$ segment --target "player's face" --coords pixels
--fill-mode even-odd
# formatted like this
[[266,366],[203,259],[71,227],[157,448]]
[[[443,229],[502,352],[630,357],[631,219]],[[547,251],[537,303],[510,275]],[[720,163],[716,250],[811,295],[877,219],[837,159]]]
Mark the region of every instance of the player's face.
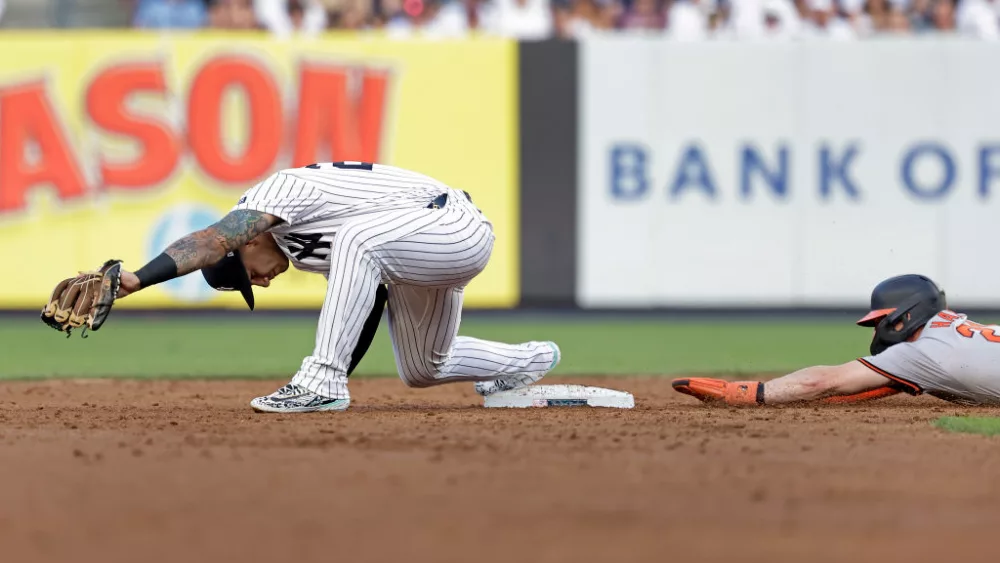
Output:
[[286,271],[290,265],[286,256],[277,246],[269,233],[265,233],[252,240],[239,252],[251,282],[254,286],[268,287],[273,279]]

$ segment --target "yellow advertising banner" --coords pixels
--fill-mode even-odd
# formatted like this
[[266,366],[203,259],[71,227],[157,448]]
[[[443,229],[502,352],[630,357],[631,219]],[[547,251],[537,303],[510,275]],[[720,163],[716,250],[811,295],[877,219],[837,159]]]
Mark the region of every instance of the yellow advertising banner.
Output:
[[[280,41],[257,35],[155,35],[129,32],[59,33],[13,33],[0,39],[0,257],[24,274],[0,279],[0,308],[40,308],[54,283],[79,271],[97,268],[106,258],[123,258],[127,269],[136,269],[180,236],[209,225],[231,209],[245,190],[276,170],[318,162],[350,160],[379,162],[419,171],[468,192],[494,224],[497,238],[490,265],[467,289],[468,306],[509,308],[518,302],[517,44],[506,40],[406,41],[348,36]],[[213,292],[197,273],[146,290],[121,302],[121,307],[244,307],[237,294]],[[291,270],[257,295],[259,308],[313,308],[323,303],[324,277]]]

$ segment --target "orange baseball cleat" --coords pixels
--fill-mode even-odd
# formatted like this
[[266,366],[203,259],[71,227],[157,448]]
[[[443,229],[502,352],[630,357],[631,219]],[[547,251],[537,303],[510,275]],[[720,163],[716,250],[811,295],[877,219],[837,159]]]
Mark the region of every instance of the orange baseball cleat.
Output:
[[672,380],[672,386],[676,391],[692,396],[706,403],[721,402],[733,406],[754,406],[763,404],[763,384],[759,382],[746,381],[732,382],[727,382],[723,380],[710,378],[688,378]]

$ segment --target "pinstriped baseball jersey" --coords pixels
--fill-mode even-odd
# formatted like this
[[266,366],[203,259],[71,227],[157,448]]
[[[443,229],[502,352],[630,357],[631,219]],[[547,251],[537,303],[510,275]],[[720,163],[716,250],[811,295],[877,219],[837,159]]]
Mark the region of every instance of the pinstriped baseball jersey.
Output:
[[879,354],[861,359],[864,364],[885,376],[903,384],[911,394],[925,392],[949,400],[971,404],[1000,404],[1000,326],[979,324],[969,320],[966,315],[944,310],[929,321],[915,341],[896,344]]
[[[295,268],[327,276],[327,290],[318,325],[314,352],[303,361],[292,382],[324,397],[349,398],[346,373],[365,321],[373,306],[378,285],[387,282],[389,327],[399,375],[409,386],[420,387],[460,381],[489,381],[505,375],[542,375],[555,361],[555,349],[543,342],[508,344],[458,336],[465,286],[486,267],[494,245],[493,226],[464,193],[422,174],[394,167],[364,163],[331,163],[280,171],[246,192],[236,207],[270,213],[285,221],[269,231]],[[448,199],[442,209],[430,205],[444,196]]]
[[338,230],[348,221],[378,212],[426,208],[430,201],[448,190],[447,185],[424,175],[395,167],[366,163],[349,162],[316,164],[301,168],[283,170],[269,177],[246,192],[234,209],[252,209],[280,217],[285,222],[269,230],[296,269],[327,274],[330,266],[329,252],[331,243]]

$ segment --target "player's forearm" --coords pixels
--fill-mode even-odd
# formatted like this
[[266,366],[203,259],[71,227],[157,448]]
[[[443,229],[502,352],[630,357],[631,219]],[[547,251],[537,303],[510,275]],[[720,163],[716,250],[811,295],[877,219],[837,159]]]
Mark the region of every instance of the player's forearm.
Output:
[[171,244],[164,252],[152,261],[135,272],[139,280],[140,289],[179,277],[213,264],[224,258],[226,254],[239,248],[280,221],[277,217],[257,211],[240,209],[231,212],[218,222],[211,226],[185,236]]
[[134,273],[123,272],[122,287],[118,297],[124,297],[148,287],[176,278],[221,260],[227,252],[225,245],[218,240],[213,228],[209,227],[186,236],[174,242],[162,253]]
[[165,253],[173,259],[177,267],[177,276],[181,276],[218,262],[228,253],[241,247],[276,223],[277,218],[268,214],[252,210],[234,210],[218,222],[207,228],[190,234],[176,241],[167,248]]
[[179,277],[217,262],[223,258],[230,251],[241,245],[233,246],[234,242],[219,234],[217,230],[212,226],[185,236],[168,246],[164,253],[173,260],[175,267],[175,276]]
[[809,401],[818,399],[837,393],[829,374],[830,366],[812,366],[767,382],[764,391],[764,403],[770,405]]
[[766,383],[764,393],[764,404],[778,404],[809,401],[838,396],[851,397],[858,399],[866,399],[880,398],[893,393],[883,392],[865,395],[868,392],[886,387],[891,384],[889,380],[873,371],[860,362],[853,361],[837,366],[815,366],[803,369]]
[[185,275],[221,260],[230,250],[226,240],[220,237],[214,226],[190,234],[174,242],[162,253],[134,273],[122,278],[125,285],[121,297],[168,280]]

